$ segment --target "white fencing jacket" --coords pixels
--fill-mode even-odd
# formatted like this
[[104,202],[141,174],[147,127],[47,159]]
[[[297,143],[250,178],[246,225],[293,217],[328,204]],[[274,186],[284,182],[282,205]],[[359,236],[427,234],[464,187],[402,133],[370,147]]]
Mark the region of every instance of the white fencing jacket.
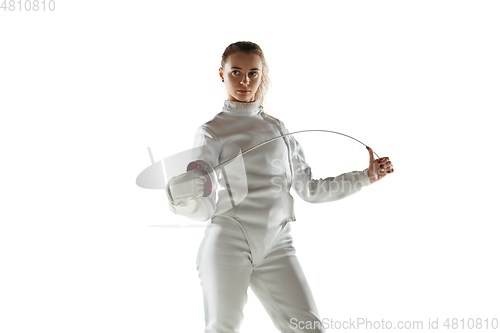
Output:
[[[223,186],[225,182],[218,182],[223,189],[219,193],[217,202],[214,190],[209,197],[202,197],[174,206],[169,202],[170,211],[197,221],[205,221],[209,219],[224,218],[238,222],[244,231],[251,247],[255,251],[265,251],[272,243],[283,226],[288,222],[295,221],[293,205],[294,200],[290,193],[290,187],[306,202],[319,203],[338,200],[358,192],[363,187],[371,184],[367,171],[355,171],[323,179],[313,179],[311,169],[306,162],[302,148],[291,134],[257,148],[241,156],[244,163],[248,192],[243,201],[228,210],[226,205],[231,205],[228,189]],[[213,167],[227,160],[235,155],[234,149],[225,149],[228,143],[236,144],[243,151],[272,138],[289,133],[281,120],[264,113],[260,102],[258,98],[254,102],[248,103],[225,100],[222,111],[211,120],[197,128],[193,147],[206,145],[204,151],[192,159],[202,159]],[[218,211],[218,206],[227,208]],[[222,180],[220,170],[217,177]]]

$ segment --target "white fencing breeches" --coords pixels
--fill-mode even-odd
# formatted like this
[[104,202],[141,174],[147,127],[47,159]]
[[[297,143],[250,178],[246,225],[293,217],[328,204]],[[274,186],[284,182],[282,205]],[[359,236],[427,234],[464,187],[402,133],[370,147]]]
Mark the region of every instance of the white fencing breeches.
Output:
[[[205,317],[205,333],[238,333],[243,320],[243,308],[247,301],[247,290],[249,286],[261,302],[277,328],[281,333],[297,332],[322,333],[326,332],[320,325],[321,321],[311,292],[295,253],[290,233],[290,224],[286,223],[264,258],[258,262],[253,262],[252,253],[242,228],[238,222],[227,218],[220,217],[214,220],[208,225],[203,239],[198,251],[197,266],[203,292]],[[317,324],[315,329],[300,328],[295,323],[308,322]]]

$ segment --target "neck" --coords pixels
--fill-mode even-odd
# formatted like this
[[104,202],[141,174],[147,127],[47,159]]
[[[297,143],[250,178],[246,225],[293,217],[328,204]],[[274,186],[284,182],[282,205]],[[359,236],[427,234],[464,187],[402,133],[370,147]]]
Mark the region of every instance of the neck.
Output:
[[251,102],[244,102],[228,100],[224,101],[223,111],[233,114],[238,115],[251,115],[258,114],[263,108],[261,104],[259,98]]

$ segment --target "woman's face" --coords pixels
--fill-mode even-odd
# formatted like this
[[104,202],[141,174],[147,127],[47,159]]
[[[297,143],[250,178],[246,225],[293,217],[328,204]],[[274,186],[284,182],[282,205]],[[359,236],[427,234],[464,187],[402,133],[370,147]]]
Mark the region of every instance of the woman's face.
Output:
[[219,68],[219,76],[224,79],[225,86],[229,95],[228,99],[232,101],[245,102],[251,102],[255,101],[255,94],[262,80],[262,64],[260,56],[253,54],[249,54],[241,52],[237,52],[230,55],[227,60],[224,68]]

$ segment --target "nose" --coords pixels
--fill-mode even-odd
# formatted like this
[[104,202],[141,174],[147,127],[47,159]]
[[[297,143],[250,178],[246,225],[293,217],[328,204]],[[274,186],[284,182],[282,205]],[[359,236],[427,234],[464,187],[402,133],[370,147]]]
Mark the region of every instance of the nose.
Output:
[[250,80],[248,76],[249,75],[245,75],[242,79],[240,83],[244,85],[248,85],[249,84],[249,80]]

